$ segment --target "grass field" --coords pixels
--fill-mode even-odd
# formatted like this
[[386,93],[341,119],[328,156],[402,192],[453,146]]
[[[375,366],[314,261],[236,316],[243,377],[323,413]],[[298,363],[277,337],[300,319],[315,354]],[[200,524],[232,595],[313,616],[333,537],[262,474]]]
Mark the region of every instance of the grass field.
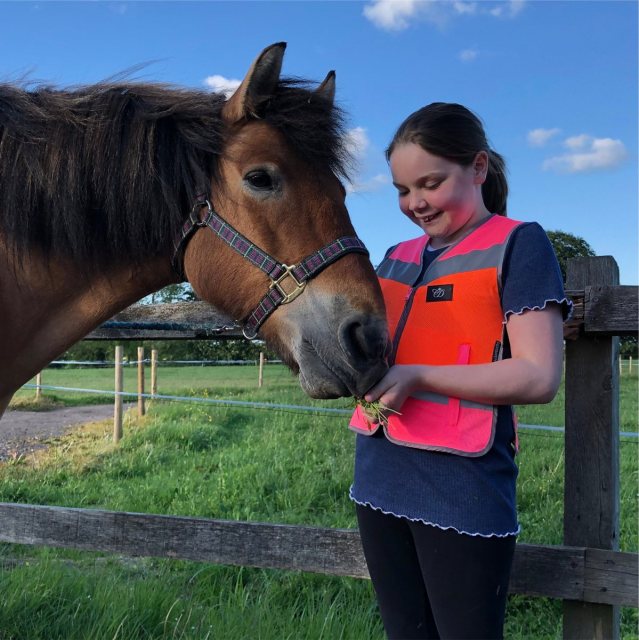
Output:
[[[347,496],[352,472],[353,436],[345,427],[344,417],[288,411],[242,409],[198,404],[152,402],[144,419],[128,413],[122,442],[116,447],[111,443],[109,422],[93,424],[55,441],[46,453],[0,465],[0,501],[339,527],[355,527],[353,508]],[[383,639],[370,582],[291,572],[214,566],[181,561],[129,559],[80,552],[13,545],[1,545],[0,639],[43,639],[223,638]],[[563,435],[534,431],[521,431],[519,498],[522,543],[561,544],[563,489]],[[160,368],[159,393],[301,405],[348,407],[348,401],[313,403],[301,393],[296,381],[279,365],[266,367],[264,388],[257,389],[257,367]],[[516,639],[561,638],[561,602],[513,596],[509,602],[505,637]],[[637,439],[621,438],[621,550],[637,551]],[[112,390],[112,370],[45,370],[42,384]],[[637,431],[637,375],[622,377],[622,431]],[[550,405],[520,410],[521,423],[563,425],[563,393]],[[46,392],[47,405],[110,401],[109,397]],[[637,611],[623,609],[623,638],[637,638]],[[125,371],[125,387],[134,392],[137,375],[134,369]],[[20,391],[16,403],[29,407],[34,391]]]

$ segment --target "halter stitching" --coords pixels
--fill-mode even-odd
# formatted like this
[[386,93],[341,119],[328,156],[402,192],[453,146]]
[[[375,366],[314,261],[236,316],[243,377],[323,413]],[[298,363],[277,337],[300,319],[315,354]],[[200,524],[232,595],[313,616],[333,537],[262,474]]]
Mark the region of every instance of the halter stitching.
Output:
[[[188,241],[199,228],[207,226],[233,249],[271,278],[271,286],[244,323],[243,334],[248,339],[254,339],[260,327],[273,312],[282,304],[289,302],[302,292],[307,281],[347,253],[360,253],[368,255],[368,251],[359,238],[352,236],[344,236],[333,241],[303,259],[296,265],[289,266],[279,262],[245,237],[219,216],[203,194],[199,194],[187,220],[182,226],[174,244],[173,267],[180,277],[185,280],[182,264],[184,252]],[[296,280],[296,288],[291,294],[285,292],[279,283],[288,274]],[[208,213],[203,221],[196,211],[207,205]]]

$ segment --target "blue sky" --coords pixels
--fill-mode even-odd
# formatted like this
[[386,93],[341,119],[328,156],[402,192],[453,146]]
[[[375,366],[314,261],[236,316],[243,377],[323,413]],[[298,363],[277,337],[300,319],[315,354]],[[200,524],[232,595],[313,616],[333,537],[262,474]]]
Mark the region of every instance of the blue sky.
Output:
[[337,99],[348,113],[350,137],[360,166],[346,201],[357,231],[370,250],[374,264],[380,260],[389,245],[420,233],[399,211],[383,152],[398,125],[410,112],[432,101],[455,101],[468,106],[483,119],[492,146],[507,158],[510,184],[509,216],[522,220],[536,220],[548,230],[561,230],[583,237],[599,255],[614,255],[620,267],[621,284],[637,284],[638,189],[637,178],[637,3],[633,1],[443,0],[434,2],[411,0],[254,2],[239,0],[218,2],[0,2],[0,79],[7,81],[25,76],[63,86],[96,82],[139,64],[147,64],[136,78],[221,90],[231,88],[242,78],[254,57],[267,45],[280,41],[288,42],[283,74],[320,81],[331,68],[337,72]]

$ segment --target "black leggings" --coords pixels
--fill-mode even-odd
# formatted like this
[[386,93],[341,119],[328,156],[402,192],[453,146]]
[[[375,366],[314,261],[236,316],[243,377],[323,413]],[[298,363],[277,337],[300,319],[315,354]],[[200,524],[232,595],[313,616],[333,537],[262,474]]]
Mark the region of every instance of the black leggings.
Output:
[[503,626],[510,572],[515,546],[515,536],[499,537],[484,537],[467,535],[386,514],[357,504],[359,528],[366,560],[376,594],[384,626],[389,639],[459,639],[490,640],[503,637]]

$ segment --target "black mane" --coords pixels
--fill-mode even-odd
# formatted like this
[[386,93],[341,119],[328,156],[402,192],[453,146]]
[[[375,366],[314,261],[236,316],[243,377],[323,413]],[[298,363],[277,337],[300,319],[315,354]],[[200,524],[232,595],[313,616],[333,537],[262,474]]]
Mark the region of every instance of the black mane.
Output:
[[[20,86],[0,84],[0,236],[19,258],[35,247],[46,256],[68,257],[93,269],[123,258],[132,263],[169,251],[178,228],[184,221],[199,190],[217,176],[218,157],[222,154],[227,133],[220,115],[225,96],[153,83],[103,83],[63,91],[42,85],[29,90]],[[282,80],[272,97],[256,115],[281,131],[296,152],[311,165],[347,178],[348,155],[344,145],[342,113],[300,81]]]

